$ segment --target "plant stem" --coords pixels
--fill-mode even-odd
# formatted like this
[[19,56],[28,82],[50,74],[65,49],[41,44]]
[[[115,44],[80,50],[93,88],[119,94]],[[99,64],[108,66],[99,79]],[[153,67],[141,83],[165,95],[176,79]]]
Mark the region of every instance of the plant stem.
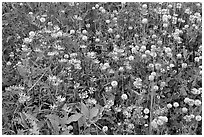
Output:
[[[154,90],[151,90],[151,98],[150,111],[150,120],[149,133],[151,136],[152,132],[152,128],[151,123],[152,119],[153,105],[154,94]],[[151,85],[153,85],[152,83]]]

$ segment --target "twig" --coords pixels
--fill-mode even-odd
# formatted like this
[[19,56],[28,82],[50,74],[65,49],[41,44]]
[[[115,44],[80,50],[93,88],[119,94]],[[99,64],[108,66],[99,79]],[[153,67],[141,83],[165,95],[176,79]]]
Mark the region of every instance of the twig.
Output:
[[33,89],[36,85],[46,73],[48,71],[46,70],[41,76],[34,84],[27,92],[28,92]]

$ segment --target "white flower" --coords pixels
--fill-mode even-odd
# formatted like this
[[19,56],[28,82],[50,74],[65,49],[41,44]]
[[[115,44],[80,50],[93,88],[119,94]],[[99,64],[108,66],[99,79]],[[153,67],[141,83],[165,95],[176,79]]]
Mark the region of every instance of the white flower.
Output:
[[199,115],[198,114],[195,118],[196,121],[201,121],[202,119],[203,118]]
[[142,7],[143,9],[147,9],[147,4],[143,4]]
[[115,37],[116,39],[120,38],[120,35],[118,33]]
[[160,126],[164,124],[164,121],[160,119],[158,119],[157,122],[158,126],[159,124]]
[[82,36],[82,40],[87,41],[88,39],[88,37],[86,36]]
[[173,105],[175,108],[179,107],[179,103],[178,102],[174,102]]
[[186,97],[184,100],[185,103],[188,103],[190,100],[190,98]]
[[134,56],[131,55],[131,57],[130,55],[128,59],[131,61],[135,60],[134,59]]
[[147,24],[148,22],[147,18],[143,18],[142,21],[143,24]]
[[141,88],[142,86],[142,80],[140,78],[136,78],[134,82],[133,81],[133,85],[137,88]]
[[172,68],[174,67],[174,64],[172,64],[168,65]]
[[177,54],[177,58],[179,59],[183,56],[181,54]]
[[82,32],[83,34],[87,34],[87,30],[83,30]]
[[6,64],[9,66],[12,64],[9,60]]
[[200,100],[196,99],[195,102],[195,104],[196,106],[200,106],[202,104]]
[[99,5],[97,4],[94,6],[97,8],[99,8]]
[[187,63],[182,63],[182,68],[186,68],[187,67]]
[[40,20],[42,23],[45,22],[46,19],[43,17],[41,18],[40,19]]
[[141,58],[144,59],[148,56],[146,54],[142,54]]
[[147,119],[148,119],[148,117],[150,116],[146,115],[142,118]]
[[102,130],[104,131],[102,132],[107,132],[108,131],[108,127],[107,126],[103,126]]
[[141,46],[140,51],[142,52],[146,50],[146,46],[142,45],[144,46]]
[[110,21],[111,20],[106,20],[106,24],[107,22],[109,25]]
[[32,39],[35,35],[35,32],[34,31],[30,31],[29,34],[29,35]]
[[119,71],[122,72],[124,72],[124,67],[119,67]]
[[95,41],[98,42],[101,40],[98,38],[96,38]]
[[33,40],[29,38],[24,38],[24,43],[28,44],[29,43]]
[[70,34],[74,34],[75,32],[75,30],[70,30]]
[[154,87],[153,85],[153,90],[156,91],[160,88],[156,85]]
[[128,98],[126,94],[122,94],[121,97],[124,101],[125,100]]
[[111,29],[110,27],[108,30],[109,33],[112,33],[113,31],[112,27]]
[[154,128],[157,128],[158,127],[156,119],[155,119],[151,122],[151,126]]
[[159,116],[158,119],[160,119],[165,122],[168,122],[168,118],[165,116]]
[[182,110],[183,113],[187,113],[188,109],[185,107],[183,107]]
[[195,62],[199,62],[200,58],[199,60],[199,57],[195,57],[194,61],[195,59]]
[[153,81],[154,80],[154,76],[152,75],[150,75],[149,78],[150,81]]
[[113,87],[117,87],[118,83],[117,81],[112,81],[111,84]]
[[167,108],[172,108],[172,104],[168,103],[170,104],[167,104]]
[[197,90],[198,89],[194,88],[192,89],[191,90],[192,95],[193,94],[197,94]]
[[146,114],[148,114],[150,112],[148,108],[146,108],[142,111]]

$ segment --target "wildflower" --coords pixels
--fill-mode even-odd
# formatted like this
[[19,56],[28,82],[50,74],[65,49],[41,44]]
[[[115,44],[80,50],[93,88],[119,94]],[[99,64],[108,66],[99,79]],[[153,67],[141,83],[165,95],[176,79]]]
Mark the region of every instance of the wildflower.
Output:
[[143,24],[147,24],[148,22],[147,18],[143,18],[142,21]]
[[120,38],[120,35],[118,33],[115,37],[116,39]]
[[183,56],[181,54],[177,54],[177,58],[179,59]]
[[142,111],[146,114],[148,114],[150,112],[148,108],[146,108]]
[[41,18],[40,19],[40,20],[42,23],[45,22],[46,19],[43,17]]
[[152,75],[150,75],[149,78],[150,81],[153,81],[154,80],[154,76]]
[[82,40],[87,41],[88,39],[88,37],[86,36],[82,36]]
[[187,113],[188,109],[185,107],[183,107],[182,110],[183,113]]
[[164,121],[160,119],[158,119],[157,122],[158,125],[163,125],[164,123]]
[[196,98],[195,102],[194,102],[196,106],[200,106],[201,105],[201,101],[197,99]]
[[195,118],[196,121],[201,121],[202,119],[203,118],[199,115],[198,114]]
[[110,20],[106,20],[106,23],[109,24],[110,22]]
[[9,60],[6,64],[6,65],[10,66],[12,64]]
[[66,98],[61,96],[62,95],[58,96],[57,95],[57,100],[60,102],[62,102],[66,100]]
[[121,96],[122,100],[126,100],[128,98],[126,94],[122,94]]
[[131,61],[135,60],[134,59],[134,56],[129,56],[128,60],[129,59]]
[[35,36],[35,32],[34,31],[30,31],[29,34],[30,38],[33,38]]
[[134,82],[133,81],[133,85],[137,88],[141,88],[142,86],[142,80],[140,78],[136,78]]
[[160,88],[156,85],[154,87],[153,85],[153,90],[156,91]]
[[112,27],[111,29],[110,27],[108,30],[109,33],[112,33],[113,31]]
[[187,63],[182,63],[182,68],[186,68],[187,67]]
[[151,126],[154,128],[157,128],[158,127],[156,119],[155,119],[151,122]]
[[146,54],[142,54],[141,58],[144,59],[148,56]]
[[195,88],[191,89],[191,93],[194,94],[198,93],[197,92],[197,90],[198,89]]
[[112,81],[111,84],[113,87],[117,87],[118,83],[117,81]]
[[175,108],[179,107],[179,103],[178,102],[174,102],[173,105]]
[[28,44],[29,43],[33,40],[29,38],[24,38],[24,43]]
[[82,32],[83,34],[87,34],[87,30],[83,30]]
[[141,46],[140,51],[142,52],[146,50],[146,46],[142,45],[144,46]]
[[158,119],[160,119],[165,122],[168,122],[168,118],[165,116],[159,116]]
[[169,65],[171,69],[172,68],[174,67],[174,64],[171,64]]
[[200,58],[199,60],[199,57],[195,57],[194,61],[195,59],[195,62],[199,62]]
[[107,132],[108,131],[108,127],[107,126],[103,126],[102,130],[104,131],[102,132]]
[[184,100],[185,103],[188,103],[190,100],[187,96]]
[[143,9],[147,9],[147,4],[143,4],[142,7]]
[[101,40],[98,38],[96,38],[95,41],[98,42]]
[[133,125],[135,124],[129,123],[128,125],[128,129],[134,129],[135,126]]
[[70,34],[74,34],[75,32],[75,30],[70,30]]
[[189,106],[193,106],[195,104],[195,100],[191,99],[190,99],[188,103]]

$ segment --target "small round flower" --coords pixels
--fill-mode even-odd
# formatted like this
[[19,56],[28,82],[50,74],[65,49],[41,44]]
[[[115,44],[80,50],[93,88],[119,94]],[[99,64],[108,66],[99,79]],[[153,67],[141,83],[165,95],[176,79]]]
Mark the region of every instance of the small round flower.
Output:
[[90,24],[86,24],[86,27],[89,28],[90,28]]
[[157,91],[159,88],[156,84],[153,88],[154,91]]
[[175,108],[179,107],[179,103],[178,102],[174,102],[173,105]]
[[172,104],[168,103],[170,104],[167,104],[167,108],[172,108]]
[[154,76],[152,75],[150,75],[149,78],[150,81],[153,81],[154,80]]
[[145,54],[150,55],[150,51],[148,49],[147,51],[146,49]]
[[98,38],[96,38],[95,41],[98,42],[101,40]]
[[43,22],[41,23],[45,22],[46,19],[43,17],[41,19],[40,17],[40,22]]
[[120,35],[118,33],[115,37],[116,39],[120,38]]
[[196,88],[192,88],[191,91],[192,94],[196,94],[197,93],[197,89]]
[[148,56],[146,54],[142,54],[141,58],[144,59]]
[[168,118],[165,116],[159,116],[158,119],[160,119],[165,122],[168,122]]
[[166,82],[161,82],[160,85],[161,87],[165,87],[166,86]]
[[202,104],[200,100],[196,99],[195,102],[195,104],[196,106],[200,106]]
[[152,72],[151,74],[152,76],[156,76],[156,72]]
[[104,131],[102,132],[107,132],[108,131],[108,127],[107,126],[103,126],[102,130]]
[[74,34],[75,32],[75,30],[70,30],[70,34]]
[[143,4],[142,7],[143,9],[147,9],[147,4]]
[[124,101],[125,100],[129,97],[125,94],[122,94],[121,97]]
[[177,58],[180,59],[182,58],[182,55],[181,54],[177,54]]
[[142,118],[147,119],[148,119],[148,117],[150,116],[146,115]]
[[196,121],[201,121],[202,119],[203,118],[199,115],[198,114],[195,118]]
[[111,29],[110,27],[108,30],[109,33],[112,33],[113,31],[112,27]]
[[134,56],[129,56],[128,60],[129,59],[131,61],[135,60],[134,59]]
[[190,115],[191,118],[195,118],[195,115],[193,114]]
[[82,36],[82,40],[87,41],[88,39],[88,37],[86,36]]
[[199,60],[199,57],[195,57],[194,61],[195,59],[195,62],[199,62],[200,58]]
[[171,67],[169,68],[172,68],[176,65],[173,64],[168,65]]
[[188,109],[185,107],[183,107],[182,110],[183,113],[187,113]]
[[82,32],[83,34],[87,34],[87,30],[83,30]]
[[95,7],[92,7],[92,10],[95,10]]
[[188,103],[190,100],[190,98],[186,97],[184,100],[185,103]]
[[111,84],[113,87],[117,87],[118,83],[117,81],[112,81]]
[[119,67],[119,71],[122,72],[124,72],[124,67]]
[[131,30],[134,28],[131,26],[129,26],[128,29]]
[[157,128],[158,127],[156,119],[155,119],[151,122],[151,126],[154,128]]
[[144,46],[141,46],[140,51],[142,51],[142,52],[146,50],[146,46],[142,45]]
[[164,124],[164,121],[160,119],[158,119],[157,122],[158,126],[159,124],[160,126]]
[[35,32],[34,31],[30,31],[29,34],[29,35],[31,38],[35,36]]
[[6,64],[6,65],[10,66],[12,64],[9,60]]
[[148,19],[147,18],[143,18],[142,21],[143,24],[147,24],[148,23]]
[[98,8],[99,8],[99,4],[96,4],[95,7]]
[[28,43],[27,44],[31,42],[33,40],[29,38],[24,38],[24,43]]
[[150,114],[148,113],[150,112],[148,108],[146,108],[142,111],[146,114]]
[[182,63],[182,68],[186,68],[187,67],[187,63]]
[[110,20],[106,20],[106,23],[109,24],[110,22]]

